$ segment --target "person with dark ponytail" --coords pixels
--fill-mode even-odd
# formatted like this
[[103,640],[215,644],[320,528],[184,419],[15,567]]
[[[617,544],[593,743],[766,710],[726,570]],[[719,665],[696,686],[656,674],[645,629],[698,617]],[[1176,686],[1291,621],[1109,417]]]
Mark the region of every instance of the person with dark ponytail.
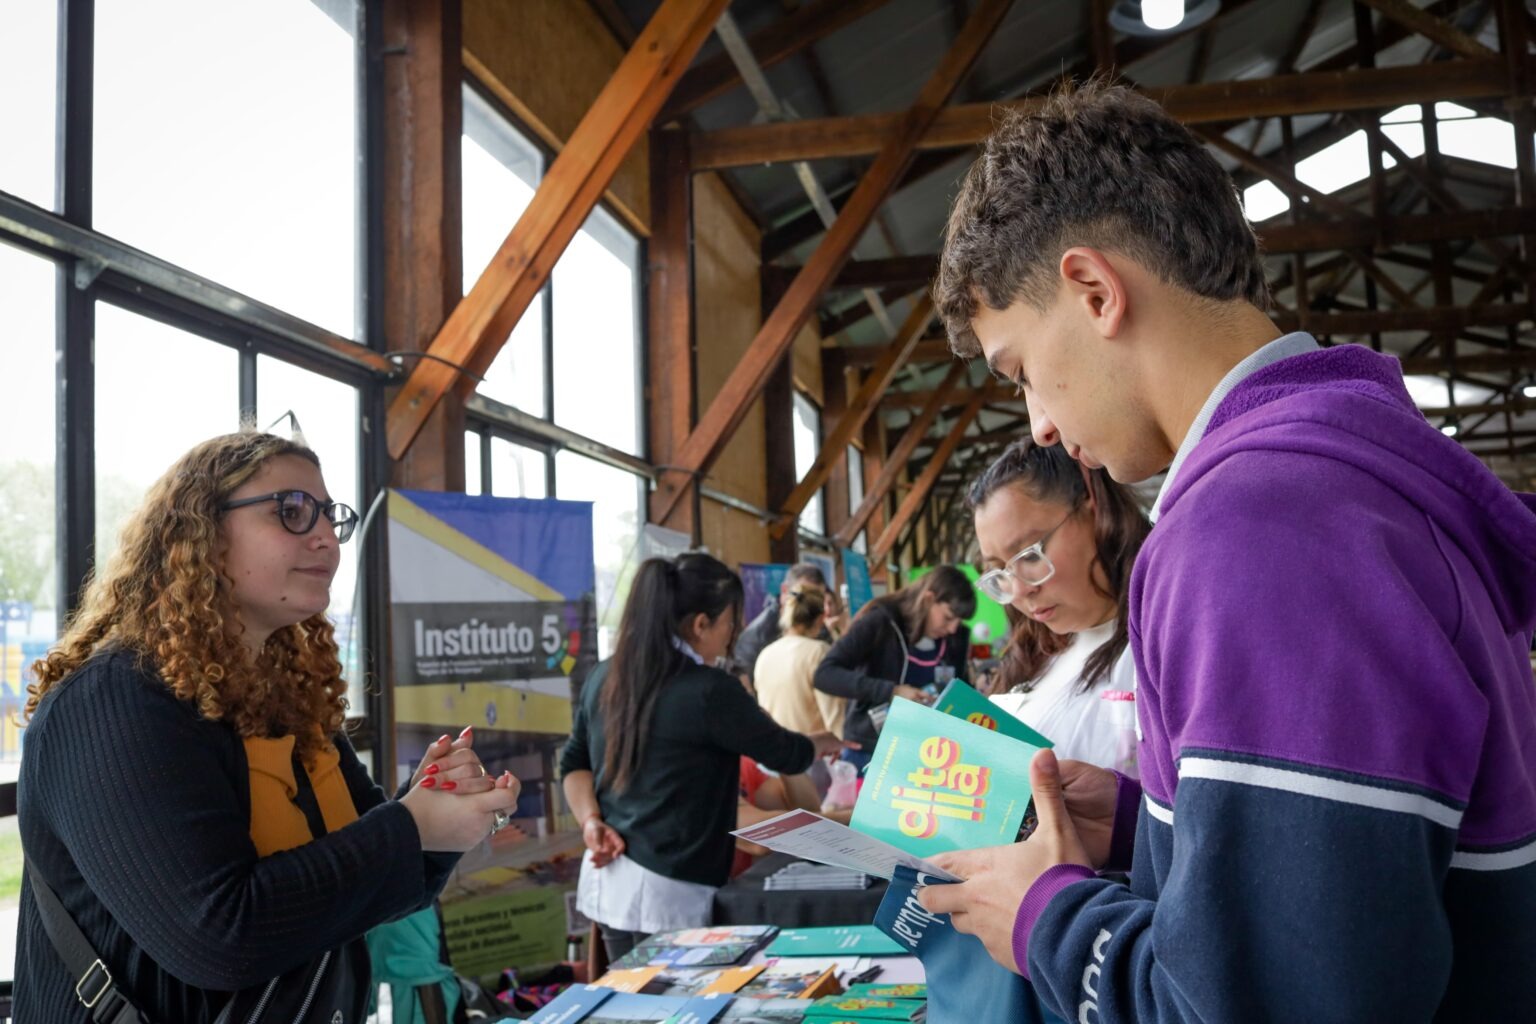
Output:
[[611,659],[595,667],[583,689],[560,765],[564,795],[580,825],[586,849],[578,889],[578,909],[598,924],[610,959],[618,959],[649,932],[708,925],[715,889],[728,882],[733,857],[740,760],[744,755],[776,772],[803,773],[817,757],[841,750],[844,744],[829,732],[807,737],[776,725],[736,678],[713,666],[730,651],[740,624],[744,588],[737,574],[706,554],[688,553],[673,560],[647,559],[635,576]]
[[972,484],[967,498],[974,514],[975,533],[987,571],[978,581],[979,589],[1005,606],[1011,629],[999,671],[1005,689],[993,701],[1053,741],[1059,756],[1134,773],[1134,673],[1129,650],[1126,613],[1133,562],[1151,527],[1132,492],[1101,469],[1089,469],[1073,460],[1061,446],[1041,447],[1026,437],[1011,444]]
[[969,631],[963,621],[976,613],[976,595],[970,580],[956,566],[942,565],[896,593],[881,596],[864,605],[846,633],[831,647],[816,669],[813,679],[816,690],[852,701],[846,713],[843,736],[862,748],[844,757],[862,770],[868,763],[880,731],[870,712],[880,717],[894,696],[931,703],[932,695],[923,689],[934,684],[941,690],[948,679],[968,680]]

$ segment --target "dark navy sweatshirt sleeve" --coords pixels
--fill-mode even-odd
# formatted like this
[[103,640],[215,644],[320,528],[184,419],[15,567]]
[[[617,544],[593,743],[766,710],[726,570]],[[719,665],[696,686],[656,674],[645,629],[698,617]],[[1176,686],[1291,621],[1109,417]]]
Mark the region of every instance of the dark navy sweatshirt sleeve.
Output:
[[202,719],[157,680],[131,668],[131,659],[121,656],[94,662],[50,697],[52,705],[29,741],[24,775],[28,806],[64,844],[89,889],[138,946],[171,975],[202,989],[230,991],[265,981],[384,922],[422,906],[430,898],[419,836],[409,811],[396,801],[379,801],[348,826],[294,849],[260,859],[250,839],[244,801],[215,734],[226,727]]
[[1458,587],[1433,526],[1380,482],[1342,464],[1282,452],[1237,455],[1197,486],[1219,485],[1222,500],[1200,503],[1194,490],[1156,526],[1134,574],[1131,621],[1140,688],[1144,809],[1140,817],[1131,888],[1070,868],[1055,868],[1034,885],[1015,922],[1015,951],[1047,1005],[1067,1019],[1095,1021],[1430,1020],[1444,1001],[1452,971],[1453,921],[1443,898],[1488,723],[1488,707],[1455,644],[1463,616]]

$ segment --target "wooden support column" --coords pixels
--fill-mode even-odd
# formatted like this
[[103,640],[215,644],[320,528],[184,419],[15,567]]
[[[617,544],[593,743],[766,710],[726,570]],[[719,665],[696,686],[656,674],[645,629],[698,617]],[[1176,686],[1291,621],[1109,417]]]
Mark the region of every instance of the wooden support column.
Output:
[[[648,358],[647,399],[649,458],[654,466],[670,465],[691,431],[696,413],[696,375],[694,343],[692,235],[692,178],[688,168],[688,135],[676,130],[653,130],[650,137],[651,236],[648,245]],[[689,534],[697,544],[700,540],[699,488],[689,487],[687,500],[673,503],[668,516],[658,513],[666,492],[659,489],[650,496],[650,521]]]
[[[462,296],[462,221],[460,201],[462,50],[459,0],[383,0],[383,105],[382,240],[385,268],[383,330],[388,350],[425,353]],[[412,448],[391,453],[396,460],[391,482],[397,486],[440,491],[464,490],[464,402],[456,396],[436,404],[419,419]]]
[[[887,464],[888,445],[887,434],[883,421],[879,416],[872,416],[865,424],[863,431],[864,445],[864,493],[867,497],[873,490],[875,484],[882,475]],[[883,529],[885,522],[886,502],[879,501],[866,521],[866,528],[876,535]],[[852,514],[837,532],[836,537],[842,538]],[[857,537],[857,532],[845,542],[847,546],[852,546]],[[873,575],[875,566],[870,568]]]
[[[838,411],[831,431],[827,433],[815,463],[786,499],[779,522],[772,527],[773,536],[778,537],[791,528],[796,517],[838,466],[846,470],[845,449],[878,406],[878,401],[907,362],[933,317],[934,308],[931,296],[924,294],[917,302],[890,345],[886,347],[879,361],[862,382],[856,395],[846,405],[846,411]],[[824,412],[824,423],[832,420],[833,410],[829,406]]]
[[894,450],[890,452],[878,478],[867,488],[865,498],[836,537],[838,543],[846,546],[865,527],[876,508],[881,506],[918,445],[926,435],[936,418],[965,378],[966,364],[956,362],[937,389],[930,395],[919,413],[909,424]]
[[871,548],[872,556],[883,557],[891,548],[903,529],[925,502],[934,484],[986,401],[995,394],[992,384],[979,390],[962,412],[921,475],[907,494],[883,533]]
[[710,405],[677,459],[684,473],[698,474],[707,472],[786,353],[823,292],[842,267],[885,199],[914,159],[916,145],[973,64],[1013,0],[980,0],[959,36],[921,90],[913,106],[896,121],[870,167],[822,241],[768,317],[742,359]]
[[[473,390],[474,379],[459,373],[455,366],[483,375],[528,305],[538,294],[563,251],[592,210],[642,132],[647,130],[662,104],[712,28],[728,0],[664,0],[558,155],[526,209],[468,295],[455,307],[428,351],[435,358],[420,360],[390,406],[387,431],[390,454],[397,459],[406,452],[435,407],[450,390],[465,396]],[[463,77],[458,59],[453,65],[455,84]],[[422,6],[432,8],[451,0],[435,0]]]
[[[793,419],[794,386],[790,361],[784,359],[770,374],[762,393],[765,424],[765,460],[767,476],[767,498],[770,508],[781,505],[795,486],[797,475],[794,456]],[[798,559],[798,531],[790,530],[780,535],[769,534],[770,559],[774,562],[793,563]]]
[[[846,523],[850,514],[850,466],[846,453],[855,432],[844,432],[840,428],[849,417],[849,368],[846,353],[842,348],[832,348],[822,352],[822,373],[824,398],[822,412],[823,436],[818,461],[831,452],[835,457],[833,467],[826,477],[824,494],[825,534],[834,536]],[[835,425],[830,432],[825,429],[828,422]]]

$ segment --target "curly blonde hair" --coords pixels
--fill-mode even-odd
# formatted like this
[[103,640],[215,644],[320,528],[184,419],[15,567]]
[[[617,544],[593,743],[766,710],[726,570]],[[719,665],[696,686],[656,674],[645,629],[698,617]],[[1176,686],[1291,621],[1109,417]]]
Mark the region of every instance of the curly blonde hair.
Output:
[[293,454],[320,466],[316,453],[298,442],[259,432],[244,431],[207,440],[186,453],[150,489],[143,503],[122,528],[119,547],[103,571],[94,574],[60,641],[32,667],[37,681],[29,686],[24,715],[31,717],[43,696],[108,645],[132,651],[181,699],[194,702],[203,718],[229,722],[243,738],[294,735],[296,751],[308,762],[329,743],[345,722],[344,682],[332,625],[322,613],[272,633],[258,658],[243,644],[232,580],[222,567],[220,535],[221,504],[274,457]]

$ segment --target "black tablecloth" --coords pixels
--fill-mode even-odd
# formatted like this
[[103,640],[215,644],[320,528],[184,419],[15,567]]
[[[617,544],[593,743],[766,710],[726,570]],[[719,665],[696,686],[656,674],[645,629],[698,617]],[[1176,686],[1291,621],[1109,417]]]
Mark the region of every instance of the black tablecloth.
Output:
[[797,859],[787,854],[769,853],[745,872],[715,893],[712,922],[717,925],[736,924],[769,924],[784,927],[799,927],[870,924],[888,886],[885,880],[876,878],[868,889],[853,891],[763,891],[763,879]]

